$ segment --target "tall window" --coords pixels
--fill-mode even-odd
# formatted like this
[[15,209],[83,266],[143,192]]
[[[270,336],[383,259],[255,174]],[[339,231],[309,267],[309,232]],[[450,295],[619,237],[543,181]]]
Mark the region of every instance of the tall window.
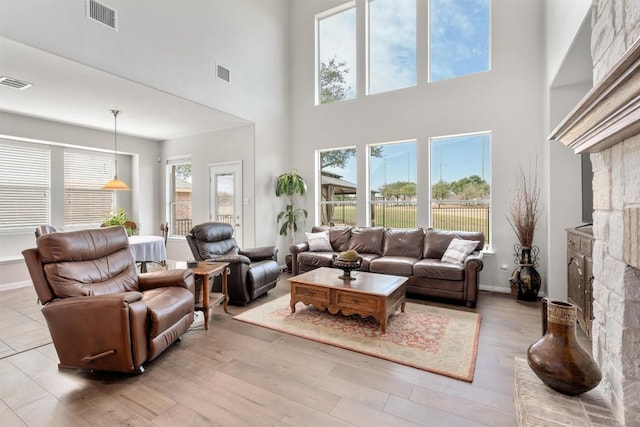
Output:
[[41,224],[50,224],[51,180],[49,147],[38,147],[17,143],[0,141],[0,230],[34,227]]
[[192,178],[191,157],[171,158],[167,162],[169,212],[168,213],[170,234],[174,236],[184,236],[188,234],[192,227]]
[[398,228],[416,228],[417,183],[416,168],[416,141],[369,146],[370,159],[369,164],[369,187],[371,191],[371,225]]
[[487,243],[489,242],[490,194],[491,187],[490,164],[490,132],[466,135],[435,138],[431,138],[431,199],[432,203],[431,220],[431,227],[449,230],[478,231],[484,232]]
[[356,183],[356,148],[343,148],[334,150],[324,151],[319,153],[321,190],[320,195],[321,225],[356,225],[357,218],[356,213],[357,188]]
[[416,0],[369,0],[368,5],[368,78],[368,93],[373,94],[412,86],[416,86]]
[[64,154],[64,226],[78,225],[100,224],[114,208],[114,192],[101,190],[104,184],[112,179],[115,173],[115,163],[112,155],[96,152],[65,149]]
[[317,86],[318,90],[316,104],[323,104],[343,100],[355,98],[356,92],[356,10],[355,3],[351,2],[338,8],[317,16]]
[[490,0],[430,0],[430,81],[437,81],[490,70]]

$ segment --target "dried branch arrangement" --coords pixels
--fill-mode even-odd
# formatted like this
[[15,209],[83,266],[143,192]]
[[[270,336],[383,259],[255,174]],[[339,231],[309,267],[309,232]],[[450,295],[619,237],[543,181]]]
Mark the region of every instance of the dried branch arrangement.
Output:
[[528,248],[532,247],[535,229],[541,214],[539,207],[539,202],[540,192],[536,178],[527,177],[520,167],[517,176],[517,181],[515,194],[510,208],[508,213],[507,218],[519,241],[520,245]]

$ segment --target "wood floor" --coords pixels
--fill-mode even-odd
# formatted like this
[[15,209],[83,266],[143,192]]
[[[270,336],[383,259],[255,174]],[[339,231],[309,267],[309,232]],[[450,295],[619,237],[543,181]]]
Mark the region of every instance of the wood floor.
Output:
[[[225,314],[220,307],[215,307],[208,332],[204,330],[201,315],[183,338],[154,361],[145,365],[146,372],[139,376],[96,374],[72,370],[58,370],[56,352],[51,344],[0,358],[0,425],[5,426],[111,426],[118,425],[151,426],[515,426],[513,371],[514,356],[525,356],[527,347],[541,335],[540,303],[518,302],[510,295],[481,292],[476,311],[483,315],[474,383],[460,381],[233,320],[232,316],[247,308],[230,306],[230,314]],[[251,304],[249,308],[288,293],[289,287],[284,274],[276,288],[265,297]],[[0,313],[0,331],[7,329],[4,314]],[[459,306],[445,305],[450,308],[470,310]],[[35,292],[32,299],[35,308]]]

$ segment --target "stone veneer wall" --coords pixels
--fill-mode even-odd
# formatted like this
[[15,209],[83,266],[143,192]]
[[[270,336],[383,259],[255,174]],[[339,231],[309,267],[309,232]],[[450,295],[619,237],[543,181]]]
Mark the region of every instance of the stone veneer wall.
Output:
[[[604,388],[611,390],[608,394],[616,419],[627,426],[640,426],[640,265],[634,265],[633,259],[638,260],[637,248],[640,235],[637,222],[633,221],[640,209],[640,134],[602,151],[591,155],[594,172],[593,180],[594,200],[594,233],[596,240],[594,247],[593,322],[593,354],[602,369]],[[640,0],[594,0],[593,5],[591,50],[594,67],[594,82],[598,82],[624,54],[640,35]],[[636,247],[635,254],[629,255],[630,248]]]

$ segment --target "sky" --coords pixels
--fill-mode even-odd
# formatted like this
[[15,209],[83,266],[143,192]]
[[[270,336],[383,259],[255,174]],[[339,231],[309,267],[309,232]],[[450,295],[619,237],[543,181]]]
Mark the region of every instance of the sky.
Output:
[[[490,62],[489,40],[490,0],[429,0],[429,33],[430,41],[429,56],[431,82],[489,70]],[[378,93],[416,85],[416,18],[416,0],[371,0],[369,4],[369,93]],[[442,180],[449,182],[475,174],[482,176],[484,164],[485,179],[490,183],[490,136],[487,136],[483,161],[481,137],[433,139],[432,147],[442,147],[442,169],[439,160],[431,174],[432,180],[438,181],[442,170]],[[348,98],[355,97],[356,79],[356,8],[352,7],[319,20],[319,53],[321,61],[326,62],[335,55],[338,61],[346,61],[349,72],[346,77],[350,89]],[[407,144],[384,145],[386,170],[377,162],[383,159],[372,159],[371,166],[374,177],[371,184],[374,189],[383,184],[385,175],[388,182],[416,180],[415,142],[411,150]],[[343,170],[331,170],[351,182],[356,182],[355,159],[351,158]]]

